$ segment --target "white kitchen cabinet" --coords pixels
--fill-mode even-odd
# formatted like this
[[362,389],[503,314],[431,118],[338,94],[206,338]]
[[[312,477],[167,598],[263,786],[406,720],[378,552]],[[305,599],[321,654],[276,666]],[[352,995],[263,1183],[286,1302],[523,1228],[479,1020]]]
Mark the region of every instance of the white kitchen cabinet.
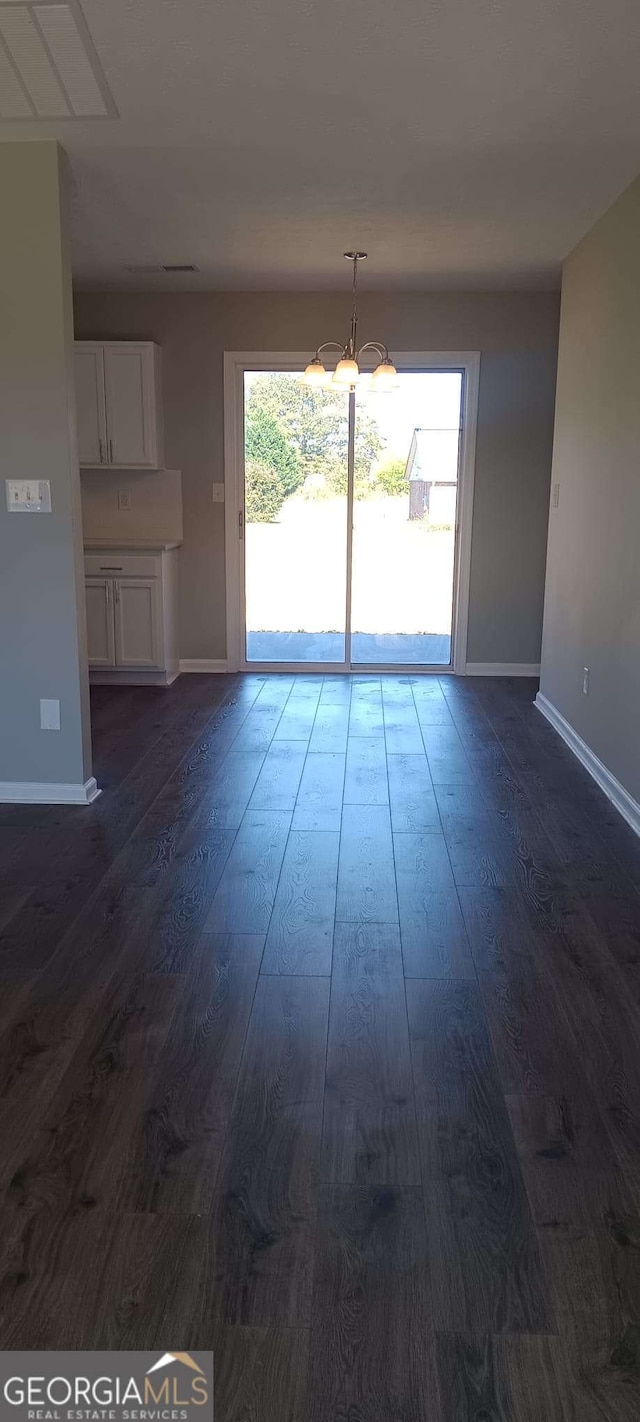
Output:
[[104,463],[107,449],[103,349],[102,345],[87,342],[75,346],[76,399],[79,459],[81,464],[99,465]]
[[115,649],[116,667],[145,667],[162,669],[162,627],[159,578],[118,578],[115,582],[114,620],[115,624]]
[[79,459],[82,468],[161,468],[164,462],[160,348],[152,342],[75,342],[76,395]]
[[170,544],[148,548],[99,547],[96,551],[85,550],[85,573],[89,667],[92,681],[170,684],[179,673],[177,638],[177,544]]
[[88,657],[90,666],[96,668],[110,668],[115,666],[115,630],[113,612],[113,585],[111,579],[92,577],[85,580]]

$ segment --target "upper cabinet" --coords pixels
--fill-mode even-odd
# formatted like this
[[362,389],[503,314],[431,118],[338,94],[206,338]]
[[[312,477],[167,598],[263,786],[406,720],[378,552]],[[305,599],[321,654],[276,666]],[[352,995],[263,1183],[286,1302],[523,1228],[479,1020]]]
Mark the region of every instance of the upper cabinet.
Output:
[[152,342],[75,342],[76,392],[79,458],[81,467],[144,468],[162,468],[164,460],[161,385],[161,350]]

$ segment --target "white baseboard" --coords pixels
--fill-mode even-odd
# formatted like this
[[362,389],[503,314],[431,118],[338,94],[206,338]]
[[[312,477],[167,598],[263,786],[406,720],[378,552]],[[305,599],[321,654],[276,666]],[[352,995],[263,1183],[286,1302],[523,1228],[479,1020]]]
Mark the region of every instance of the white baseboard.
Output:
[[640,806],[613,775],[551,702],[539,691],[535,699],[535,706],[562,738],[636,834],[640,835]]
[[90,671],[89,679],[91,685],[152,686],[171,686],[179,675],[179,669],[160,672],[156,672],[116,670],[96,670]]
[[91,804],[102,793],[98,787],[95,778],[92,777],[83,784],[20,782],[0,782],[0,802],[22,804],[26,803],[39,804]]
[[535,664],[519,663],[466,663],[464,675],[471,676],[498,677],[515,677],[519,676],[532,678],[540,676],[540,663]]
[[179,666],[180,673],[226,673],[229,668],[227,659],[180,659]]

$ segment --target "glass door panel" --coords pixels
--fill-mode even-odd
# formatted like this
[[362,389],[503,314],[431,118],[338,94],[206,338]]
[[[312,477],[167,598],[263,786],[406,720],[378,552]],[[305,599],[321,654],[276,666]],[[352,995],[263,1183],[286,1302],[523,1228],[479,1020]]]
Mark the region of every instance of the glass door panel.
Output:
[[387,394],[374,394],[363,381],[356,390],[354,504],[351,604],[351,664],[445,666],[451,663],[456,519],[462,385],[461,371],[399,374],[397,389]]
[[244,373],[245,420],[244,583],[245,604],[245,654],[247,663],[346,663],[348,393],[337,390],[308,388],[301,383],[301,372],[260,371]]

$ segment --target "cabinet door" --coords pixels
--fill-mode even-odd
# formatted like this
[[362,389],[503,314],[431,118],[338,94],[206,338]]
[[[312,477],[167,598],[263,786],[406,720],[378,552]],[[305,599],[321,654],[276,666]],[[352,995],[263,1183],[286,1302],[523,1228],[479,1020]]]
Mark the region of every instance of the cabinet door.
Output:
[[147,344],[127,343],[105,343],[104,356],[108,462],[113,465],[157,467],[156,411],[154,357],[153,347]]
[[88,578],[85,583],[88,654],[89,667],[111,668],[115,666],[115,645],[113,595],[114,586],[111,579]]
[[77,343],[74,349],[78,443],[79,461],[81,465],[99,465],[107,461],[103,350],[101,344]]
[[163,646],[159,579],[155,578],[116,579],[115,586],[115,633],[116,663],[117,667],[163,668]]

